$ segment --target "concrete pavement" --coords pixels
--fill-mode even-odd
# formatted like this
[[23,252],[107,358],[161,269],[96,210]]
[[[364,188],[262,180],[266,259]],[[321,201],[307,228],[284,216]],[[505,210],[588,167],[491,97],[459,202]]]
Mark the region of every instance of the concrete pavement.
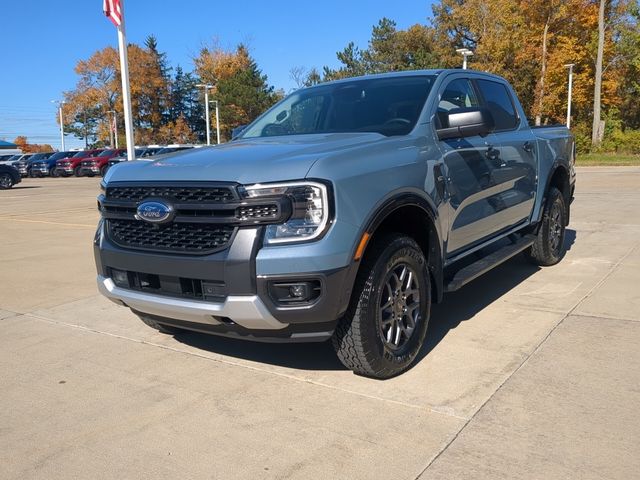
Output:
[[580,168],[566,258],[557,266],[538,270],[516,257],[434,307],[426,346],[419,364],[402,376],[386,381],[365,380],[342,368],[328,344],[264,345],[194,334],[164,336],[148,328],[124,308],[111,304],[96,293],[91,245],[97,214],[95,207],[98,179],[29,179],[10,191],[0,191],[0,323],[3,327],[0,342],[0,478],[336,478],[621,478],[633,478],[639,468],[640,423],[636,412],[640,399],[640,273],[640,168]]

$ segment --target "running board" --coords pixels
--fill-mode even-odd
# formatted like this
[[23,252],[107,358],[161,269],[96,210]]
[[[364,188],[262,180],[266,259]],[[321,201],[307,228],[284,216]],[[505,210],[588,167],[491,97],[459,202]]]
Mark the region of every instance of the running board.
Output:
[[454,277],[449,283],[445,285],[445,292],[451,292],[459,289],[463,286],[495,267],[510,259],[532,245],[536,237],[533,235],[525,235],[512,244],[506,246],[457,271]]

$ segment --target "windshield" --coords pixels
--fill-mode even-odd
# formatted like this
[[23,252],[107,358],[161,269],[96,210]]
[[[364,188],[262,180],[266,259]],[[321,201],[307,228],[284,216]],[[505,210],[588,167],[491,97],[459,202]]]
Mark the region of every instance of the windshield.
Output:
[[90,155],[93,154],[93,151],[79,151],[70,158],[82,158]]
[[382,78],[364,79],[317,86],[295,92],[270,109],[243,132],[239,138],[267,137],[271,136],[327,133],[372,132],[388,136],[408,134],[415,125],[435,78],[434,76],[402,76]]
[[115,153],[118,153],[111,150],[106,150],[104,151],[98,155],[96,156],[99,157],[107,157],[115,155]]
[[73,155],[74,152],[58,152],[49,157],[49,160],[56,160],[60,159],[67,158]]

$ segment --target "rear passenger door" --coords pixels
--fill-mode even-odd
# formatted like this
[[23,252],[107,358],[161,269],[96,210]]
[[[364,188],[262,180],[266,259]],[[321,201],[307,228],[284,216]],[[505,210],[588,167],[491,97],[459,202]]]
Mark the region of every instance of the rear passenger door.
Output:
[[490,199],[496,212],[494,229],[498,230],[507,229],[529,218],[534,206],[537,178],[537,164],[535,148],[536,142],[532,132],[527,123],[519,117],[510,88],[504,83],[497,80],[476,78],[473,81],[482,103],[490,112],[495,122],[495,142],[499,155],[488,158],[492,163],[492,176],[491,183],[498,186],[499,191]]

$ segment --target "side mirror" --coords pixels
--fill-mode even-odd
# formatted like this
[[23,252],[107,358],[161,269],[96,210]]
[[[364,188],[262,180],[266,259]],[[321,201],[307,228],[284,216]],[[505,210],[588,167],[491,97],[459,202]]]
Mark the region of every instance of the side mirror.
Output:
[[233,140],[237,138],[244,130],[247,126],[248,125],[240,125],[232,130],[231,140]]
[[494,121],[492,115],[487,109],[474,107],[467,107],[465,108],[457,108],[441,114],[440,119],[443,127],[437,130],[439,140],[468,137],[477,135],[481,136],[485,136],[492,132],[494,128]]

